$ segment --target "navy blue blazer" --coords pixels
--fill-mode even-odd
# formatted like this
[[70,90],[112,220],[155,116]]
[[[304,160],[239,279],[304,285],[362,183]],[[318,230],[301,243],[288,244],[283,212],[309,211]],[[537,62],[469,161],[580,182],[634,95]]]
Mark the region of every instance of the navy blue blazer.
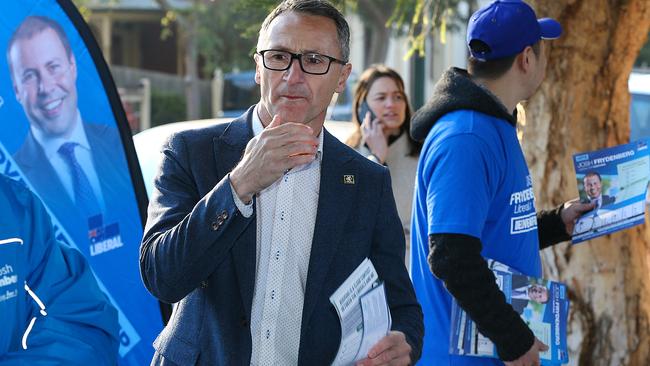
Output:
[[[251,354],[250,322],[256,269],[256,214],[247,219],[239,213],[233,200],[228,175],[240,159],[247,143],[252,137],[251,108],[241,117],[229,123],[173,134],[163,148],[164,157],[154,184],[140,256],[141,273],[147,289],[163,302],[176,303],[172,318],[154,343],[156,351],[152,364],[203,365],[249,365]],[[422,312],[414,294],[404,263],[405,243],[392,192],[388,169],[366,159],[325,131],[318,207],[304,299],[299,357],[299,365],[331,364],[338,349],[341,333],[338,317],[328,298],[366,257],[370,258],[385,283],[394,329],[404,332],[413,350],[414,362],[421,353],[423,330]],[[354,184],[344,184],[344,175],[354,175]]]

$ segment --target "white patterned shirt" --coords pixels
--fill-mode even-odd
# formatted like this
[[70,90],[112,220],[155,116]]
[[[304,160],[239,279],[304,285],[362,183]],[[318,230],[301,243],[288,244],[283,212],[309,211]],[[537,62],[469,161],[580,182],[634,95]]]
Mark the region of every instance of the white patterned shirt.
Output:
[[[252,308],[251,321],[252,351],[251,365],[257,366],[270,365],[296,365],[298,360],[303,306],[319,193],[323,138],[323,130],[320,131],[317,157],[312,163],[294,168],[268,187],[257,194],[256,199],[257,228],[256,277]],[[233,197],[238,208],[244,216],[249,217],[252,213],[252,204],[244,205],[233,191]],[[256,136],[262,132],[264,128],[258,116],[256,108],[253,112],[253,131]]]

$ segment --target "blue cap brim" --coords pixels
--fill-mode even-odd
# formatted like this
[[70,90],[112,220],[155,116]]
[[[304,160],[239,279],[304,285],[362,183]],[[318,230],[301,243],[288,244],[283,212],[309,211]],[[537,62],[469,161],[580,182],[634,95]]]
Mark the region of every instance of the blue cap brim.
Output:
[[541,39],[556,39],[560,37],[563,31],[561,24],[554,19],[550,18],[541,18],[543,19],[538,19],[538,23],[540,27],[541,33]]

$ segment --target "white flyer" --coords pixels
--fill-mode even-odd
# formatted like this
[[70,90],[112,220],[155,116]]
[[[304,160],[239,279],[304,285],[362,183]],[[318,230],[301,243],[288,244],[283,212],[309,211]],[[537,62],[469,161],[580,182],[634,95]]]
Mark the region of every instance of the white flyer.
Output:
[[389,332],[391,324],[390,310],[387,303],[384,286],[380,281],[377,273],[371,261],[367,257],[332,295],[329,299],[336,309],[341,325],[341,342],[336,356],[333,365],[352,365],[357,361],[364,359],[371,347]]

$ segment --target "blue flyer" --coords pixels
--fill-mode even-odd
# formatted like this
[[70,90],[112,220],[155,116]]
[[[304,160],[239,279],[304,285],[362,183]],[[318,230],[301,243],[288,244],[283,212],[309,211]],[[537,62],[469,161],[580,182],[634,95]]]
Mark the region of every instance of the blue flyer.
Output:
[[573,157],[579,194],[582,202],[587,203],[592,202],[596,206],[593,210],[586,213],[576,221],[572,238],[572,242],[577,243],[643,223],[645,219],[645,200],[650,173],[650,157],[646,139],[631,143],[595,151],[577,154]]
[[[491,260],[487,261],[495,276],[497,283],[504,294],[507,302],[518,312],[537,338],[545,344],[549,346],[549,350],[540,354],[541,366],[557,365],[568,363],[567,336],[567,324],[569,309],[569,302],[566,284],[526,276],[501,263]],[[480,333],[476,325],[453,298],[452,303],[450,338],[450,354],[463,356],[478,357],[498,358],[496,348],[490,339]]]

